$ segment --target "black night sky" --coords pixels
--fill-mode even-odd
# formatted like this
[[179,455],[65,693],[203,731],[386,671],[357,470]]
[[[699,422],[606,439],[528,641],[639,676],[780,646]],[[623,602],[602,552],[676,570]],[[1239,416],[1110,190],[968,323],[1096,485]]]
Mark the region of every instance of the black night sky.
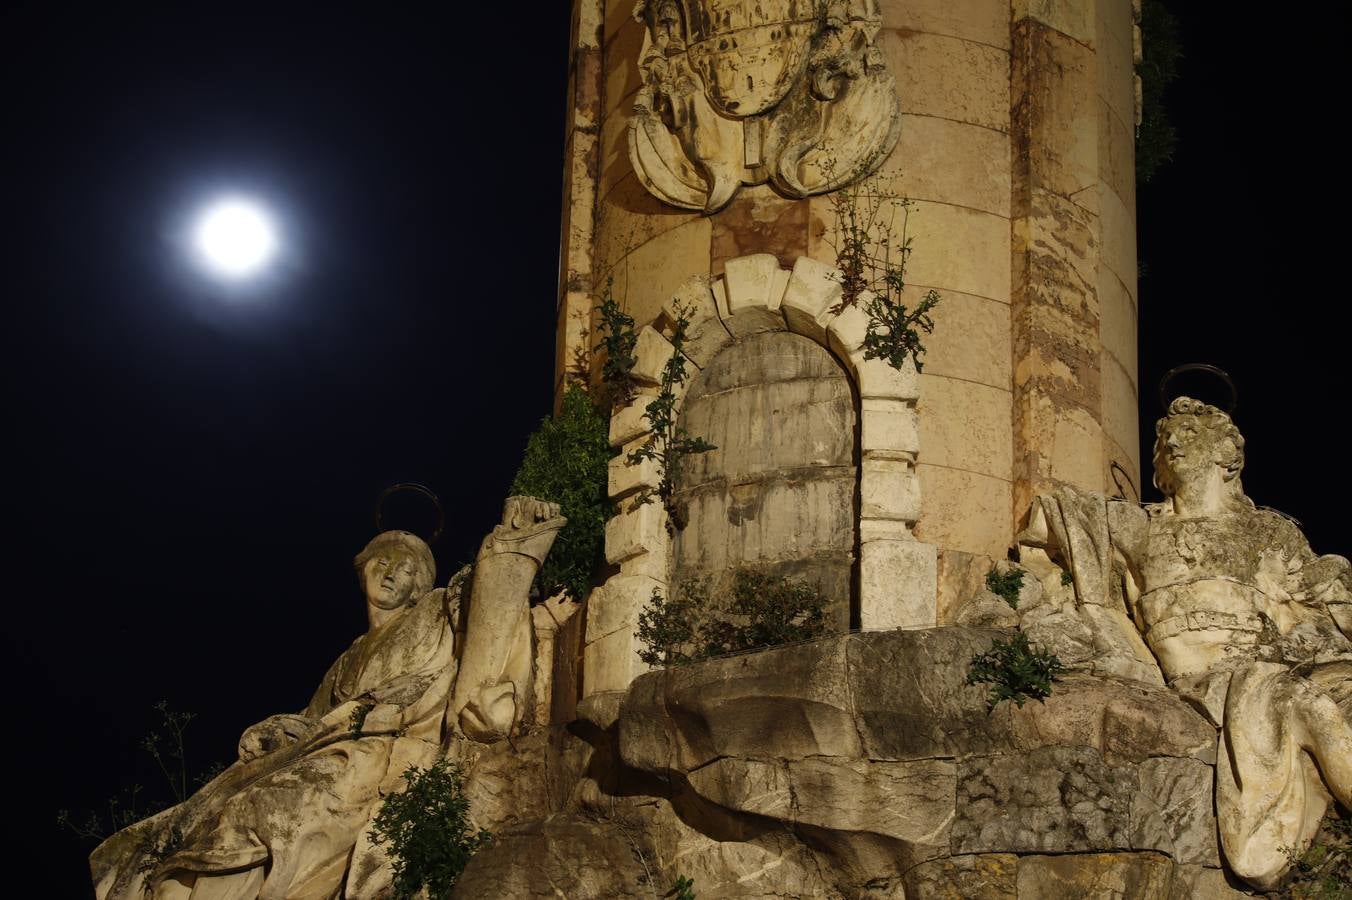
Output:
[[[567,3],[518,6],[369,7],[360,15],[336,6],[11,6],[0,17],[5,49],[7,248],[4,284],[7,439],[6,777],[19,797],[8,813],[11,866],[46,860],[40,897],[89,897],[84,844],[55,826],[56,809],[87,810],[134,781],[163,793],[138,740],[155,724],[155,702],[198,713],[189,732],[190,767],[231,760],[239,731],[268,714],[300,708],[329,664],[366,625],[350,560],[373,533],[372,502],[385,485],[421,481],[440,493],[449,521],[437,551],[444,580],[493,523],[529,432],[551,405],[568,22]],[[1341,514],[1349,495],[1343,464],[1349,319],[1343,271],[1346,147],[1331,131],[1343,84],[1341,33],[1310,31],[1309,16],[1250,18],[1177,1],[1186,55],[1168,100],[1180,137],[1175,158],[1139,193],[1142,423],[1154,421],[1159,376],[1178,362],[1207,361],[1231,371],[1241,396],[1236,418],[1250,442],[1245,483],[1253,498],[1301,519],[1317,552],[1352,552]],[[221,288],[186,263],[179,243],[186,215],[220,188],[262,196],[280,215],[289,250],[275,277],[247,296]]]

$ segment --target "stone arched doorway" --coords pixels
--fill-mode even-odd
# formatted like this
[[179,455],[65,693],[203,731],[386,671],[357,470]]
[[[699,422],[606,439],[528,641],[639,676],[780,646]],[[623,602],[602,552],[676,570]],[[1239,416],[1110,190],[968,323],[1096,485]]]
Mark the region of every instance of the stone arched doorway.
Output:
[[828,627],[842,631],[858,623],[852,615],[857,542],[857,405],[848,374],[823,345],[787,330],[756,333],[723,348],[693,379],[682,406],[680,422],[687,433],[707,438],[717,449],[687,458],[679,475],[675,500],[685,524],[674,537],[671,582],[674,591],[691,579],[704,579],[715,593],[725,586],[736,568],[768,571],[816,585],[828,601]]
[[[707,509],[689,511],[684,529],[669,528],[663,504],[630,502],[639,491],[656,488],[662,473],[651,463],[629,464],[627,455],[652,435],[644,411],[673,349],[667,337],[677,306],[691,312],[685,357],[697,371],[674,400],[689,432],[719,443],[717,425],[697,409],[739,370],[776,365],[781,350],[806,372],[822,373],[832,397],[847,396],[854,420],[844,419],[823,459],[852,459],[854,472],[823,473],[822,489],[839,489],[850,497],[809,527],[841,532],[776,572],[821,562],[833,581],[822,586],[837,601],[833,625],[868,630],[935,625],[936,548],[916,540],[912,531],[920,511],[919,481],[914,469],[918,451],[918,377],[913,366],[895,370],[879,359],[867,360],[862,347],[868,318],[859,306],[840,308],[841,285],[830,267],[804,256],[789,271],[780,268],[774,255],[759,254],[728,260],[722,277],[695,276],[677,289],[658,321],[639,330],[634,375],[643,387],[631,403],[612,415],[609,440],[618,453],[610,467],[609,492],[618,512],[606,525],[606,560],[620,569],[588,598],[583,666],[583,695],[623,690],[646,667],[638,660],[637,621],[655,591],[669,596],[675,577],[761,558],[744,547],[728,554],[730,544],[761,532],[742,528],[737,538],[705,534],[730,515],[743,521],[756,502],[763,517],[768,496],[752,501],[746,485],[776,459],[776,447],[747,438],[733,443],[749,458],[710,474],[711,461],[687,462],[687,503],[701,492],[725,492],[725,500],[707,500]],[[778,390],[776,377],[758,377],[766,396]],[[846,375],[844,395],[826,364]],[[792,547],[792,541],[776,539],[771,548]],[[718,374],[726,350],[729,375]],[[814,517],[822,512],[822,503],[808,503]],[[854,590],[831,587],[842,579]],[[837,554],[848,545],[854,556]],[[822,469],[845,469],[833,462]],[[696,410],[685,412],[693,396]]]

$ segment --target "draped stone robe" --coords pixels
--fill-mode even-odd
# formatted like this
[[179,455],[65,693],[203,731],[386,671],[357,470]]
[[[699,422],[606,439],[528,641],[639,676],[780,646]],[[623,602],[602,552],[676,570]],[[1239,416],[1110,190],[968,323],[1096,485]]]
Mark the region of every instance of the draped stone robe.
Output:
[[98,900],[204,900],[208,898],[287,898],[374,897],[389,886],[390,871],[379,848],[371,846],[368,833],[381,796],[400,789],[408,765],[430,765],[439,752],[447,706],[457,670],[455,629],[460,607],[460,578],[450,588],[433,590],[357,640],[331,666],[303,715],[272,717],[295,740],[250,760],[236,762],[185,802],[112,836],[90,857]]

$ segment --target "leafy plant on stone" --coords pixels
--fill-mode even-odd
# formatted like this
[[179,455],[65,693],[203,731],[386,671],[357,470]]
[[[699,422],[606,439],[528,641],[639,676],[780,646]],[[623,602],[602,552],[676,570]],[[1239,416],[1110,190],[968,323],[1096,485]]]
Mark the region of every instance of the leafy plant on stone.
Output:
[[654,589],[648,603],[640,613],[637,624],[637,635],[644,648],[638,652],[640,659],[649,666],[667,666],[696,658],[694,643],[696,638],[697,618],[701,612],[699,601],[687,592],[680,597],[665,598],[659,589]]
[[729,591],[711,597],[705,580],[693,579],[685,583],[674,597],[667,599],[656,589],[638,619],[638,637],[643,646],[638,655],[647,665],[666,666],[730,653],[756,650],[816,638],[825,634],[825,599],[817,588],[799,580],[746,570],[735,571]]
[[635,320],[621,309],[613,295],[613,277],[607,283],[599,311],[600,319],[598,326],[601,350],[605,351],[601,374],[604,405],[613,409],[628,403],[634,398],[636,386],[632,373],[636,361],[637,334],[635,330]]
[[1291,847],[1282,848],[1295,870],[1295,876],[1287,885],[1282,895],[1293,900],[1349,900],[1352,896],[1352,818],[1339,815],[1331,808],[1310,847],[1302,853]]
[[675,900],[696,900],[696,895],[693,889],[694,884],[694,880],[683,875],[678,875],[672,887],[664,896],[672,898]]
[[407,784],[406,790],[388,796],[373,821],[370,837],[375,845],[387,845],[394,873],[393,891],[396,899],[415,898],[423,888],[432,900],[445,898],[476,850],[492,838],[486,830],[473,828],[468,821],[469,800],[465,793],[465,775],[458,764],[442,758],[426,770],[413,765],[403,774]]
[[992,569],[985,575],[985,583],[988,590],[1000,597],[1013,609],[1017,609],[1020,591],[1022,587],[1024,574],[1023,570],[1013,569],[1001,574],[997,569]]
[[541,596],[548,596],[562,588],[577,600],[584,597],[602,553],[605,523],[612,511],[607,489],[607,467],[611,454],[606,417],[598,411],[582,388],[573,384],[565,392],[558,415],[545,419],[529,438],[523,458],[511,486],[512,494],[535,496],[558,504],[567,521],[535,579]]
[[690,435],[677,424],[677,391],[687,379],[687,358],[684,351],[694,310],[688,305],[677,304],[674,310],[676,316],[670,341],[673,350],[663,368],[656,396],[645,406],[645,417],[649,423],[650,435],[642,445],[628,454],[627,462],[632,465],[648,460],[653,461],[659,470],[659,482],[656,488],[646,487],[638,493],[634,502],[640,505],[659,498],[670,515],[670,522],[680,528],[683,524],[672,500],[684,456],[708,452],[718,448],[703,438]]
[[1030,644],[1027,635],[1017,630],[1009,641],[995,639],[988,651],[973,655],[966,681],[970,685],[987,683],[992,685],[987,703],[990,712],[1002,701],[1012,699],[1020,708],[1028,698],[1040,701],[1051,695],[1053,680],[1065,671],[1065,667],[1053,652]]
[[[830,310],[837,314],[860,303],[868,318],[863,345],[865,359],[881,359],[899,371],[909,358],[920,372],[924,350],[921,335],[933,331],[931,312],[941,298],[935,290],[928,290],[910,310],[902,301],[908,263],[913,247],[907,230],[912,201],[877,185],[876,179],[859,179],[828,196],[836,222],[833,240],[842,299]],[[899,230],[895,223],[898,213],[902,217]]]
[[730,597],[715,605],[715,617],[705,623],[701,632],[702,653],[707,656],[760,649],[820,637],[825,631],[825,599],[817,588],[802,581],[748,570],[739,570],[734,573]]

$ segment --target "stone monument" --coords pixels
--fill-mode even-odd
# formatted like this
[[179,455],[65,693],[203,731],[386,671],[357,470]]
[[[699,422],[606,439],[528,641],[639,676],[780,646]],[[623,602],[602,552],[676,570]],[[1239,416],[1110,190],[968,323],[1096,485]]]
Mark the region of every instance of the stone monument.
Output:
[[[391,863],[369,839],[370,818],[409,766],[446,758],[464,766],[472,823],[493,833],[459,876],[452,897],[674,897],[681,884],[701,898],[1232,898],[1283,885],[1327,813],[1352,802],[1352,576],[1345,558],[1315,555],[1294,523],[1249,501],[1240,483],[1245,441],[1225,411],[1178,397],[1158,426],[1153,469],[1164,502],[1141,505],[1137,415],[1134,143],[1139,9],[1117,0],[574,0],[555,390],[597,386],[605,367],[601,313],[607,295],[634,321],[632,388],[612,410],[605,555],[586,595],[531,604],[527,589],[563,518],[545,501],[513,497],[469,575],[434,591],[427,548],[403,533],[381,534],[358,560],[372,627],[338,660],[303,714],[274,716],[244,733],[238,762],[187,802],[118,834],[93,854],[101,898],[390,897]],[[649,603],[747,572],[810,581],[821,594],[828,634],[811,640],[654,669],[639,633]],[[860,190],[910,199],[888,223],[906,249],[905,304],[939,293],[921,365],[872,353],[879,323],[847,293],[840,249],[848,200]],[[1057,658],[1043,691],[1000,703],[969,677],[971,660],[1021,641]],[[677,432],[716,446],[686,461],[673,480],[646,447]],[[676,358],[691,377],[673,384],[667,363]]]

